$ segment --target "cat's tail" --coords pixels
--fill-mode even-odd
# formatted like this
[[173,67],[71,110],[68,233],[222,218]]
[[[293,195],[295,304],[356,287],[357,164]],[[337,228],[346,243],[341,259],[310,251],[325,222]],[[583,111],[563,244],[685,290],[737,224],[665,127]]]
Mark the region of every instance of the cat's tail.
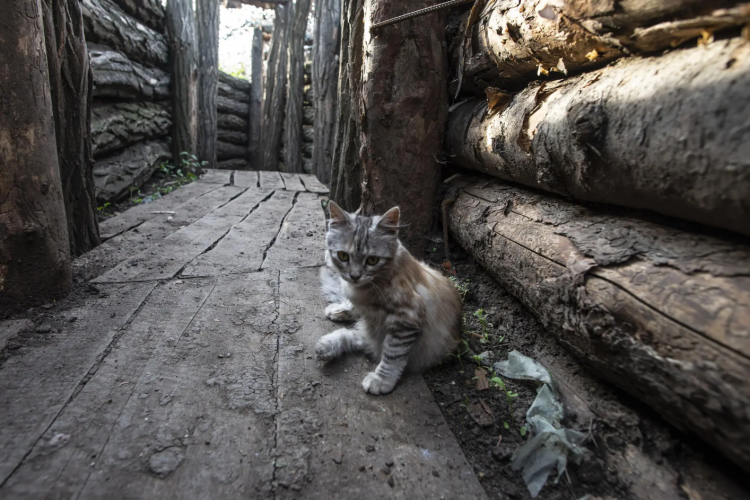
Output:
[[342,303],[347,300],[341,288],[340,277],[327,267],[322,267],[320,273],[321,287],[324,297],[331,303]]

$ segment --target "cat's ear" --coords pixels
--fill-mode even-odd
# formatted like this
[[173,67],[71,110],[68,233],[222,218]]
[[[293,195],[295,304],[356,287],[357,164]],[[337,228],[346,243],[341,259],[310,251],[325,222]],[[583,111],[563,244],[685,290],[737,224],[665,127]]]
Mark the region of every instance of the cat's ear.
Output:
[[400,226],[400,207],[393,207],[384,214],[377,223],[377,227],[382,230],[387,232],[397,234]]
[[330,201],[328,206],[329,210],[330,218],[330,226],[340,226],[347,225],[350,223],[348,215],[340,206],[333,201]]

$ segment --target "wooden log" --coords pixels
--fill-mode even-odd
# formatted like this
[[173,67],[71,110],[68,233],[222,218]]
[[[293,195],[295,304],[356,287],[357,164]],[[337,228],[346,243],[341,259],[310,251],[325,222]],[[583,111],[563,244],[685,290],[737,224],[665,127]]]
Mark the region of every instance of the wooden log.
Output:
[[59,168],[45,46],[45,37],[40,0],[0,0],[0,41],[3,63],[0,67],[0,145],[0,249],[0,309],[4,316],[38,302],[61,298],[71,287],[70,244]]
[[254,28],[253,43],[251,54],[251,87],[249,93],[249,105],[248,134],[249,138],[248,147],[248,161],[257,168],[260,163],[260,147],[261,125],[263,94],[263,83],[262,79],[263,67],[263,43],[262,30],[259,28]]
[[596,210],[494,181],[482,179],[464,185],[448,215],[451,233],[500,283],[534,313],[560,343],[584,362],[593,372],[641,399],[678,428],[693,432],[746,470],[750,470],[750,387],[746,382],[750,376],[750,251],[745,243],[681,231],[604,210]]
[[43,12],[47,59],[62,189],[67,219],[71,256],[77,256],[90,250],[100,244],[100,240],[96,209],[95,189],[92,173],[93,168],[91,126],[91,114],[93,79],[85,40],[80,2],[76,0],[43,0]]
[[111,156],[97,160],[94,172],[97,199],[101,202],[111,202],[128,196],[132,188],[138,188],[151,176],[158,166],[172,158],[167,142],[163,141],[152,141],[138,143],[123,150]]
[[295,11],[290,31],[287,46],[288,56],[288,74],[285,121],[285,146],[286,152],[285,161],[287,172],[296,173],[302,172],[302,156],[301,152],[302,142],[303,108],[304,68],[304,41],[310,7],[310,0],[295,0]]
[[[702,31],[712,32],[726,27],[741,26],[748,22],[750,12],[731,14],[717,14],[720,19],[711,18],[715,8],[741,3],[735,0],[708,2],[700,0],[678,0],[667,2],[626,2],[614,9],[614,3],[580,1],[566,2],[560,6],[534,0],[521,0],[520,2],[488,3],[473,26],[473,38],[476,42],[476,53],[465,54],[463,71],[460,77],[465,90],[481,91],[489,85],[509,90],[518,90],[531,80],[548,77],[553,78],[596,68],[629,53],[639,53],[663,50],[701,36]],[[690,21],[691,30],[678,29],[687,18],[696,18]],[[454,50],[454,65],[460,62],[459,51]]]
[[174,158],[181,158],[181,153],[185,152],[193,155],[197,154],[198,128],[198,73],[197,69],[198,61],[195,28],[195,19],[192,6],[192,0],[169,0],[166,7],[167,25],[171,43],[172,105],[173,130],[172,137],[172,150]]
[[268,63],[264,87],[264,97],[262,109],[261,136],[261,160],[260,165],[263,170],[276,170],[278,166],[277,159],[281,142],[287,83],[286,74],[287,62],[286,39],[293,15],[293,3],[276,6],[275,13],[273,35],[269,52]]
[[306,105],[313,106],[314,106],[314,91],[312,87],[312,85],[305,85],[303,88],[303,97],[304,101],[303,101]]
[[236,101],[247,103],[249,102],[249,96],[248,94],[238,90],[227,84],[219,81],[218,86],[218,95]]
[[248,121],[238,116],[231,114],[222,113],[218,113],[217,124],[219,129],[235,130],[239,131],[243,131],[247,130],[248,126]]
[[302,165],[304,173],[311,174],[312,174],[313,170],[312,159],[308,157],[303,157],[302,161]]
[[336,113],[335,135],[332,162],[331,185],[331,198],[347,211],[353,212],[360,207],[361,201],[360,123],[358,110],[361,88],[361,72],[363,57],[363,41],[364,29],[362,0],[342,0],[341,17],[341,47]]
[[452,111],[447,139],[448,148],[455,163],[505,179],[579,199],[653,210],[668,215],[750,234],[750,174],[750,143],[742,132],[750,112],[750,59],[744,55],[750,50],[743,40],[724,40],[702,47],[671,52],[661,57],[627,59],[603,69],[555,83],[535,83],[487,115],[485,102],[470,101]]
[[367,214],[380,214],[397,205],[401,208],[401,220],[410,225],[399,237],[412,255],[421,255],[427,241],[427,232],[431,226],[441,167],[434,154],[442,150],[447,114],[446,63],[444,50],[446,26],[444,12],[433,13],[395,25],[389,25],[373,33],[369,30],[372,24],[416,10],[424,6],[422,0],[408,0],[396,3],[385,0],[364,0],[364,51],[367,56],[362,75],[362,95],[359,109],[361,117],[361,157],[363,169],[362,211]]
[[313,143],[314,139],[314,126],[310,125],[303,125],[302,128],[302,139],[304,142]]
[[[312,125],[317,120],[318,126],[315,130],[314,142],[315,146],[312,154],[313,172],[323,184],[331,184],[332,166],[335,135],[337,87],[339,67],[340,35],[341,0],[322,0],[315,10],[315,24],[313,50],[313,61],[310,65],[312,85],[314,87],[315,101],[314,107],[306,108],[305,123]],[[313,116],[308,119],[307,114],[308,108]]]
[[123,54],[108,47],[96,44],[88,44],[88,50],[90,58],[94,84],[93,91],[94,97],[112,97],[139,100],[159,100],[168,99],[170,95],[170,75],[157,67],[147,67],[132,61]]
[[222,113],[228,113],[247,119],[249,115],[249,103],[237,101],[223,96],[218,96],[216,102],[218,111]]
[[247,158],[247,149],[245,145],[240,145],[234,144],[227,142],[221,141],[217,141],[217,159],[222,160],[233,158]]
[[247,146],[248,142],[248,137],[246,133],[241,131],[228,130],[224,129],[218,129],[217,140],[243,146]]
[[218,167],[219,169],[234,170],[249,170],[249,164],[246,158],[232,158],[230,159],[224,160],[217,162]]
[[107,45],[125,54],[130,59],[146,65],[166,67],[169,53],[166,38],[161,34],[134,19],[128,15],[110,0],[82,0],[82,9],[86,39],[88,41]]
[[219,81],[245,94],[249,92],[251,88],[251,84],[248,80],[241,78],[235,77],[224,72],[220,71],[219,74]]
[[114,0],[117,5],[125,12],[150,28],[161,33],[166,33],[165,14],[165,8],[159,0]]
[[102,104],[97,104],[92,109],[91,129],[93,154],[97,156],[112,152],[141,141],[162,137],[168,134],[172,125],[169,107],[166,103],[136,102],[124,102],[126,103]]
[[207,161],[207,168],[214,168],[217,160],[216,153],[217,127],[217,104],[219,82],[218,71],[219,21],[220,4],[215,0],[196,0],[196,19],[199,62],[198,63],[199,82],[198,87],[198,157],[203,161]]
[[302,147],[302,154],[304,158],[309,158],[311,159],[313,154],[314,144],[313,142],[303,142]]
[[[315,121],[316,108],[309,106],[305,106],[303,109],[303,125],[314,125]],[[315,141],[315,138],[312,140]]]

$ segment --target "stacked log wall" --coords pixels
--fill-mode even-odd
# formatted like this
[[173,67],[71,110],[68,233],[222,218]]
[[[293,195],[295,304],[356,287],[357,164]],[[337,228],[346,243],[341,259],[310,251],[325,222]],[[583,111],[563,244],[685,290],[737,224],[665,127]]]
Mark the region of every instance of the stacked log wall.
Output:
[[246,80],[234,77],[224,72],[219,72],[219,87],[217,103],[218,116],[217,127],[217,167],[221,169],[235,169],[246,170],[250,168],[248,161],[250,100],[252,87],[251,83]]

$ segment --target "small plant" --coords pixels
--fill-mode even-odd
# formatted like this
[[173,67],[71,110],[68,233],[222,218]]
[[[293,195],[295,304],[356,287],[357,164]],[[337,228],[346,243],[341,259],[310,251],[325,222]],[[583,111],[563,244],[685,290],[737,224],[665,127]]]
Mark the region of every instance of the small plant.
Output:
[[526,427],[525,426],[521,426],[519,429],[519,432],[522,437],[525,437],[528,431]]
[[460,283],[456,276],[451,276],[448,278],[458,291],[462,301],[464,301],[466,296],[468,292],[468,284],[469,280],[466,280],[464,284]]
[[456,352],[449,355],[454,357],[458,360],[461,367],[461,372],[463,372],[462,356],[470,352],[470,348],[468,343],[465,339],[461,339],[461,342]]
[[108,212],[106,212],[107,208],[112,204],[110,202],[106,202],[101,206],[97,207],[97,211],[100,215],[104,215]]
[[477,365],[479,368],[480,366],[481,368],[483,359],[482,359],[481,355],[473,355],[471,357]]
[[515,425],[515,421],[513,413],[513,408],[514,400],[518,397],[518,393],[515,393],[508,389],[507,388],[504,382],[501,378],[497,376],[493,376],[490,380],[491,384],[497,387],[505,393],[510,415],[514,425]]
[[[200,161],[196,156],[186,152],[181,152],[180,155],[181,167],[178,171],[180,177],[194,177],[190,181],[195,180],[195,172],[201,172],[199,171],[209,163],[206,161]],[[181,173],[184,168],[185,174]]]
[[481,328],[481,336],[480,343],[487,343],[489,340],[489,329],[494,326],[488,322],[483,309],[479,309],[473,313],[474,317],[478,320]]

